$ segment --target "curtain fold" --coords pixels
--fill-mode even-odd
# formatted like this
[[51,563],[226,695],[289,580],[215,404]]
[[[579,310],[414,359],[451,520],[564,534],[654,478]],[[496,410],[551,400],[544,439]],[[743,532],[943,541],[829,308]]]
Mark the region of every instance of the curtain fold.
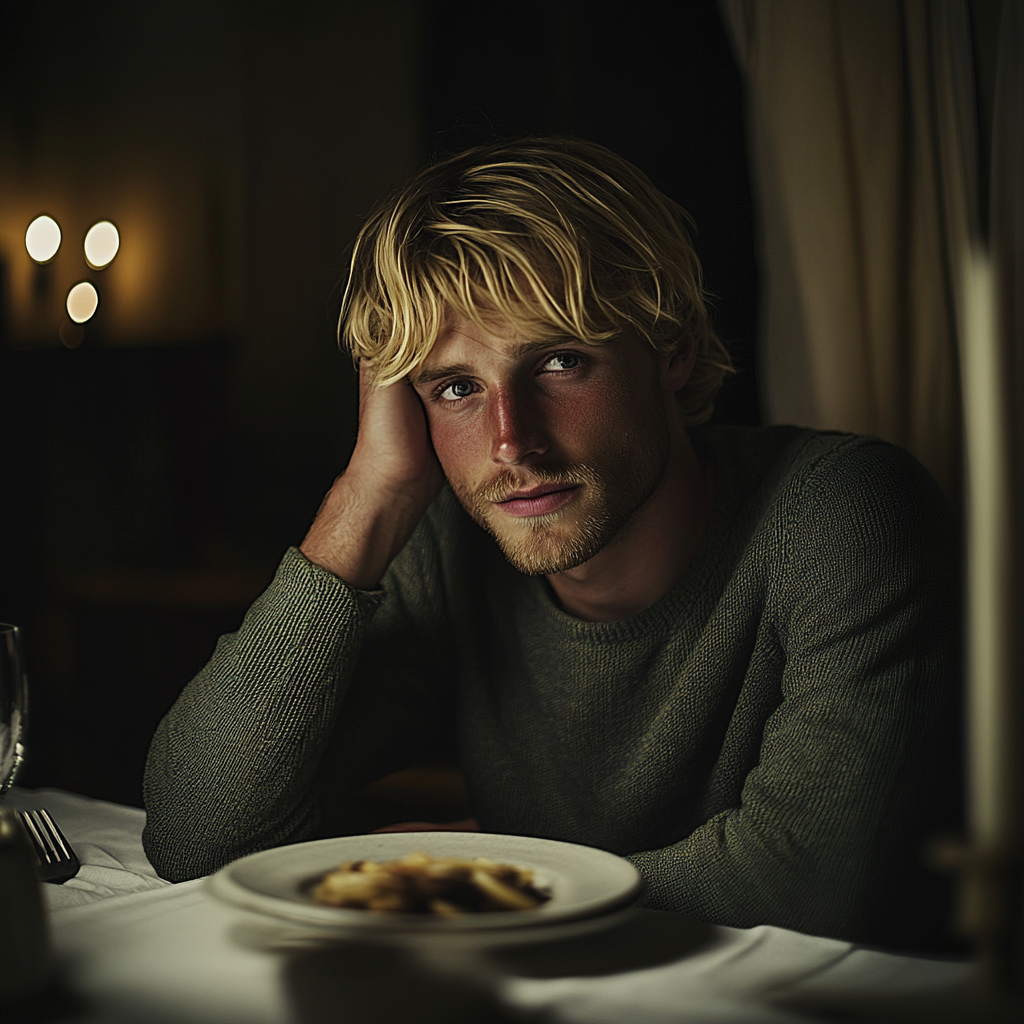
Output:
[[965,254],[978,235],[976,109],[969,15],[965,0],[721,0],[721,8],[748,85],[748,122],[761,217],[760,238],[763,285],[759,353],[763,406],[770,421],[878,435],[912,450],[955,501],[960,497],[961,441],[958,357],[961,270]]

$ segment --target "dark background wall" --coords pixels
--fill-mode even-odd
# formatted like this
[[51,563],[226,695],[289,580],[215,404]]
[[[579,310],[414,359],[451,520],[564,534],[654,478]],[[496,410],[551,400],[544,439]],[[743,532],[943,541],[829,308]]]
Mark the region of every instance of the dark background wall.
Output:
[[[3,446],[0,542],[0,618],[25,626],[33,701],[25,785],[52,785],[137,804],[145,746],[160,716],[269,578],[285,546],[300,541],[324,491],[345,462],[355,433],[354,377],[333,336],[347,247],[373,201],[427,159],[497,136],[569,131],[604,143],[636,163],[692,214],[719,331],[731,345],[741,371],[720,397],[716,419],[758,422],[753,346],[757,287],[739,78],[713,0],[617,5],[558,0],[500,5],[437,0],[126,3],[2,2],[0,14],[0,430]],[[64,295],[72,282],[94,280],[102,305],[74,349],[60,342]],[[108,270],[89,271],[80,242],[89,224],[107,217],[119,225],[123,248]],[[22,243],[29,220],[45,211],[61,223],[65,242],[49,267],[35,268]]]

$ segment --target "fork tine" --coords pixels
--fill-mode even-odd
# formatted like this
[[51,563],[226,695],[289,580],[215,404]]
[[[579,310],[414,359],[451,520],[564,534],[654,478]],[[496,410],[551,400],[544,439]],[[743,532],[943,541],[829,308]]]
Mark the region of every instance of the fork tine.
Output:
[[39,864],[38,873],[42,881],[61,883],[75,876],[80,868],[79,860],[57,824],[45,809],[18,812],[35,848]]
[[71,860],[74,856],[70,849],[63,834],[50,815],[45,809],[40,809],[37,813],[38,817],[43,821],[46,826],[47,833],[51,838],[59,849],[61,855],[66,859]]
[[53,859],[50,854],[49,849],[42,834],[35,820],[33,811],[25,811],[20,814],[23,823],[28,831],[39,858],[46,861],[47,863],[51,863]]

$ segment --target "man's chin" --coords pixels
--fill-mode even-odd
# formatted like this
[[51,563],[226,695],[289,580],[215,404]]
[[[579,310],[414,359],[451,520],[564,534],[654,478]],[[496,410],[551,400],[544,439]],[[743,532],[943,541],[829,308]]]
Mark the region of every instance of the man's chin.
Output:
[[522,551],[518,549],[499,545],[509,564],[521,574],[532,576],[546,576],[568,571],[588,561],[596,552],[568,552],[562,551],[543,554],[532,551]]
[[517,526],[509,530],[495,528],[493,523],[485,521],[480,523],[495,541],[508,562],[519,572],[531,576],[550,575],[576,568],[595,556],[610,539],[598,523],[589,522],[583,526],[562,524],[562,528],[545,526],[540,523],[534,526]]

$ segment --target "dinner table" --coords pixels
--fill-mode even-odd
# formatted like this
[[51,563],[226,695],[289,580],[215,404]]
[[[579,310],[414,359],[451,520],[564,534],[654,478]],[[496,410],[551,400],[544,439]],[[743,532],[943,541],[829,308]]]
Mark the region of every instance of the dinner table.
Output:
[[47,808],[73,846],[82,868],[64,884],[41,884],[56,978],[40,1007],[25,1013],[25,1020],[98,1024],[308,1024],[312,1022],[524,1021],[581,1024],[796,1024],[817,1020],[970,1020],[977,991],[972,964],[967,957],[911,955],[765,925],[748,928],[714,926],[656,910],[619,909],[604,925],[574,934],[541,934],[506,948],[493,944],[482,950],[427,940],[414,947],[357,936],[328,938],[220,899],[205,877],[175,884],[161,878],[147,859],[142,844],[145,811],[60,790],[12,788],[3,803],[16,810]]

